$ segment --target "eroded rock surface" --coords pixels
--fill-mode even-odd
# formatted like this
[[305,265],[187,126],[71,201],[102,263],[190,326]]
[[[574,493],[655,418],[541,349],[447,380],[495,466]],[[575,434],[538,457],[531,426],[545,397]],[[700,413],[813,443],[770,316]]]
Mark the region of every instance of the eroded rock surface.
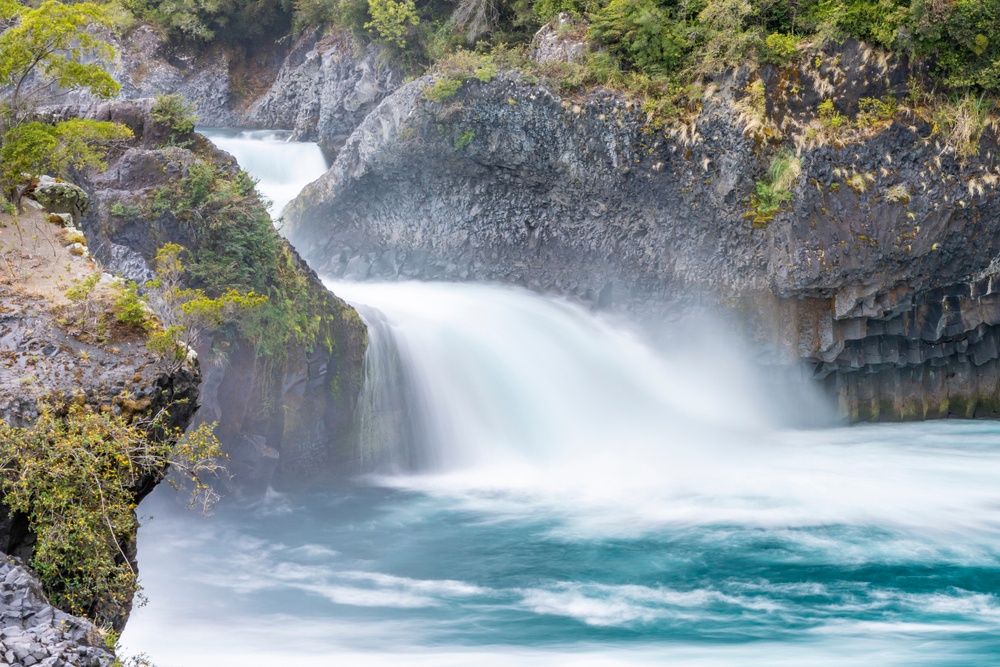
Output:
[[400,84],[402,77],[395,69],[385,64],[377,46],[359,44],[356,39],[348,35],[329,35],[319,39],[313,30],[299,38],[284,61],[283,65],[270,89],[240,117],[239,124],[244,126],[295,130],[296,138],[317,142],[330,153],[335,153],[369,112],[390,92]]
[[[765,67],[759,83],[740,71],[709,86],[695,121],[668,133],[654,129],[632,103],[605,92],[570,101],[513,72],[485,83],[469,80],[454,98],[437,105],[422,94],[432,78],[411,82],[380,103],[348,141],[329,173],[311,186],[286,211],[286,233],[319,272],[348,278],[477,280],[500,281],[576,298],[600,308],[625,311],[656,325],[691,307],[729,308],[741,313],[764,361],[780,364],[803,362],[841,400],[844,411],[856,419],[998,416],[996,278],[1000,264],[1000,211],[997,204],[996,136],[987,130],[974,158],[956,158],[925,123],[907,124],[902,115],[845,142],[815,140],[804,129],[824,95],[833,95],[845,115],[857,111],[860,100],[900,92],[910,73],[905,63],[879,62],[854,42],[816,66],[811,61],[790,72]],[[787,132],[802,162],[792,205],[768,222],[754,224],[749,198],[780,145],[761,132],[757,115],[768,118],[768,131]],[[765,93],[757,104],[751,96],[756,85]]]
[[65,613],[50,605],[36,578],[24,567],[0,553],[0,663],[12,667],[109,667],[114,661],[114,655],[106,649],[101,634],[91,622]]

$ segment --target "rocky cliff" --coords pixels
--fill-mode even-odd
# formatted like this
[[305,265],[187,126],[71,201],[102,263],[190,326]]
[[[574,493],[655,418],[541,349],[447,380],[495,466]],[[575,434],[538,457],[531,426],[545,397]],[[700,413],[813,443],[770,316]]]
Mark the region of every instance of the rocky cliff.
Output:
[[106,648],[101,632],[89,621],[69,615],[51,606],[37,580],[28,569],[0,554],[0,656],[9,667],[110,667],[115,661],[113,653]]
[[[869,100],[902,99],[912,72],[907,64],[879,59],[856,41],[809,58],[795,68],[731,73],[706,86],[697,117],[669,131],[660,130],[628,99],[601,91],[568,100],[534,79],[511,71],[485,83],[469,79],[454,98],[434,103],[425,92],[435,80],[428,77],[407,84],[385,99],[350,137],[329,173],[310,187],[286,210],[287,235],[319,272],[354,278],[494,280],[572,296],[599,307],[626,311],[653,323],[691,305],[737,310],[744,317],[763,357],[778,365],[800,361],[840,399],[844,411],[855,419],[998,416],[997,331],[1000,304],[994,286],[1000,252],[995,134],[989,129],[961,156],[927,123],[902,109],[852,132],[832,133],[817,112],[820,101],[835,100],[835,113],[852,120]],[[798,156],[792,202],[768,222],[752,211],[755,187],[782,148]]]
[[[197,109],[200,125],[211,127],[239,127],[293,130],[298,139],[318,142],[332,156],[369,112],[390,92],[402,83],[402,75],[386,59],[377,47],[363,44],[349,34],[332,32],[321,36],[313,29],[297,37],[288,49],[277,44],[263,51],[268,63],[262,68],[258,62],[244,62],[219,45],[201,49],[172,43],[153,26],[140,25],[115,42],[118,54],[110,69],[122,87],[120,99],[136,100],[154,97],[158,94],[180,94]],[[78,103],[89,104],[94,101],[79,95]]]
[[[198,407],[201,377],[196,358],[173,362],[146,348],[146,331],[117,321],[110,311],[120,294],[118,282],[90,257],[71,214],[52,215],[25,198],[26,210],[16,217],[0,215],[0,361],[0,419],[6,444],[19,443],[16,450],[4,449],[5,492],[14,493],[8,485],[12,475],[24,475],[25,461],[33,461],[53,477],[72,475],[70,467],[48,470],[50,449],[34,449],[20,438],[19,426],[30,432],[41,421],[69,424],[76,414],[109,415],[136,429],[137,447],[171,446],[191,421]],[[37,584],[23,569],[0,559],[0,656],[11,665],[108,665],[112,658],[90,624],[49,607]],[[30,562],[43,542],[33,509],[9,510],[9,497],[0,492],[0,552]],[[98,565],[108,572],[120,567],[135,572],[135,527],[116,516],[115,554]],[[128,502],[138,504],[166,474],[165,464],[135,464],[126,487]],[[112,601],[98,595],[78,601],[84,611],[120,630],[131,606],[131,592],[125,602]],[[71,577],[57,560],[46,561],[48,584]],[[81,559],[71,576],[89,577],[92,564]],[[56,192],[42,193],[40,183],[34,196],[55,208]],[[71,489],[78,480],[66,480],[60,492],[75,502]],[[71,191],[75,186],[54,182],[50,191]],[[73,199],[76,212],[87,209],[86,198]],[[60,436],[43,429],[42,442]],[[94,483],[88,476],[81,484],[89,489]]]
[[[135,140],[114,154],[105,172],[81,176],[80,180],[95,202],[82,221],[91,250],[114,271],[140,283],[150,278],[156,251],[166,243],[177,243],[194,254],[236,252],[234,262],[250,264],[262,261],[255,243],[276,244],[274,266],[252,266],[254,272],[269,276],[258,290],[283,309],[273,317],[307,318],[298,328],[318,327],[313,340],[292,340],[282,350],[264,353],[245,334],[231,332],[208,337],[198,345],[205,373],[199,421],[219,421],[217,432],[232,460],[228,465],[237,489],[252,494],[262,493],[268,484],[295,486],[355,472],[355,406],[360,389],[366,340],[365,328],[353,309],[326,290],[313,272],[274,231],[262,203],[253,196],[229,208],[226,194],[194,206],[179,190],[195,170],[206,164],[220,184],[236,178],[239,168],[234,159],[195,134],[185,148],[165,145],[164,129],[148,119],[148,100],[49,110],[55,116],[76,115],[124,123],[133,130]],[[226,228],[236,229],[236,218],[252,225],[228,235]]]
[[309,31],[297,39],[284,61],[271,87],[238,118],[237,125],[275,129],[293,129],[298,139],[318,142],[328,154],[335,154],[368,113],[390,92],[401,83],[402,78],[398,71],[386,63],[376,46],[359,44],[352,36],[333,33],[319,39],[315,31]]

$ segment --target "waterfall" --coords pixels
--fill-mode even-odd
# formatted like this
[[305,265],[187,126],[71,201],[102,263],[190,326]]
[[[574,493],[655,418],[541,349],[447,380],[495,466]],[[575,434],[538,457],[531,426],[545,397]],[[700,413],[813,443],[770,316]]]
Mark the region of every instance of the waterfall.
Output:
[[[395,447],[419,447],[417,459],[430,469],[450,469],[522,459],[550,461],[611,452],[632,458],[668,459],[704,441],[707,433],[719,440],[747,437],[770,428],[767,409],[745,389],[751,375],[737,360],[712,358],[689,347],[666,356],[653,350],[627,329],[614,326],[571,302],[538,296],[521,289],[481,285],[417,283],[378,284],[331,282],[329,288],[359,307],[371,331],[365,406],[399,404],[387,396],[407,396],[411,442],[372,428],[366,437],[391,438]],[[368,441],[366,451],[376,451],[387,445]],[[397,451],[394,462],[414,458]]]
[[[489,284],[336,283],[330,289],[355,304],[370,329],[364,391],[360,401],[363,463],[373,473],[309,492],[273,493],[252,508],[226,502],[210,520],[179,512],[163,484],[140,507],[158,517],[139,529],[139,562],[150,605],[135,609],[122,642],[164,666],[235,667],[356,665],[630,667],[640,665],[993,665],[1000,654],[1000,491],[1000,425],[981,421],[802,429],[786,427],[783,395],[748,366],[749,353],[725,337],[726,325],[708,321],[648,344],[646,338],[567,301]],[[268,169],[298,173],[301,163],[282,154],[287,145],[253,134],[248,166],[266,191]]]
[[232,130],[199,128],[199,132],[208,138],[218,147],[234,156],[241,167],[258,180],[258,191],[272,202],[268,211],[276,222],[287,204],[299,194],[304,186],[318,178],[328,170],[329,166],[320,148],[315,143],[292,141],[290,132],[270,130]]

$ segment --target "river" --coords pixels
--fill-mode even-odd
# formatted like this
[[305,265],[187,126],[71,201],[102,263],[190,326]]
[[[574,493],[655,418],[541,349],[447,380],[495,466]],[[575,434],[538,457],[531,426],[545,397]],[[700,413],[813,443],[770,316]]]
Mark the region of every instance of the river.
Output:
[[[359,306],[372,327],[366,419],[373,423],[390,395],[404,395],[412,438],[395,442],[391,429],[366,428],[372,473],[307,495],[273,493],[252,507],[226,503],[209,519],[181,511],[164,485],[143,503],[138,553],[141,579],[150,603],[134,612],[123,639],[129,652],[145,651],[159,667],[374,665],[953,665],[992,664],[1000,653],[1000,423],[957,422],[794,429],[738,354],[720,356],[719,340],[657,350],[627,328],[565,301],[502,286],[420,283],[372,284],[329,283],[333,291]],[[244,165],[284,163],[269,142],[259,141]],[[383,368],[390,350],[402,372],[391,392]],[[303,186],[307,173],[280,176]]]

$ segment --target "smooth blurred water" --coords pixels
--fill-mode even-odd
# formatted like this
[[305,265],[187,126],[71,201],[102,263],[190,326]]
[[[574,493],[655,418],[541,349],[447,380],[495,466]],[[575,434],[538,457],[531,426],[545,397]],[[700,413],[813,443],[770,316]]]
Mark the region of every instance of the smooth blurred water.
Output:
[[258,180],[258,191],[271,202],[269,212],[273,220],[277,221],[288,203],[297,196],[305,185],[317,179],[325,173],[329,166],[317,143],[292,141],[289,132],[274,130],[249,130],[198,128],[199,132],[220,148],[234,156],[241,167]]
[[[168,488],[159,488],[140,510],[157,516],[140,530],[139,564],[150,605],[135,612],[123,639],[132,651],[147,651],[160,667],[288,665],[980,665],[1000,662],[1000,423],[949,422],[791,430],[764,408],[770,399],[737,357],[720,356],[717,344],[653,351],[642,340],[573,305],[511,289],[471,285],[333,285],[338,293],[383,313],[372,335],[391,339],[404,371],[401,381],[417,435],[407,444],[428,450],[415,469],[399,463],[409,458],[385,455],[377,473],[320,492],[270,496],[254,507],[225,506],[208,520],[175,510]],[[367,443],[391,454],[400,442]]]

